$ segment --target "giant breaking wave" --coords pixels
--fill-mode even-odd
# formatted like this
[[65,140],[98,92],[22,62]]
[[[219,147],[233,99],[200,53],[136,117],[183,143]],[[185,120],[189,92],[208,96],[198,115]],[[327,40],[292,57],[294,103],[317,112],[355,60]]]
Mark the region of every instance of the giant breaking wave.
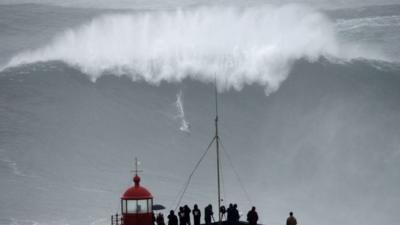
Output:
[[204,7],[192,9],[168,11],[159,11],[103,16],[77,28],[68,30],[54,38],[52,42],[46,46],[21,53],[13,57],[4,68],[38,62],[59,60],[78,68],[95,80],[104,74],[127,75],[134,80],[144,80],[155,85],[162,81],[175,82],[190,78],[210,83],[217,76],[219,88],[224,89],[234,88],[240,90],[245,84],[258,84],[264,87],[267,94],[277,90],[282,82],[286,79],[294,62],[302,57],[312,62],[322,57],[344,60],[362,57],[380,59],[380,57],[360,48],[351,49],[351,44],[339,43],[334,24],[326,17],[316,10],[299,5],[287,5],[279,7],[270,6],[241,8],[235,7]]

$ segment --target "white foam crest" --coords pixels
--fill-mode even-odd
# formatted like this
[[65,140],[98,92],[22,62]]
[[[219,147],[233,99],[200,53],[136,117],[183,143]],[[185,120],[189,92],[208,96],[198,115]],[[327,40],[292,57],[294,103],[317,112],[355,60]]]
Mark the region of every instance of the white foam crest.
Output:
[[11,222],[10,225],[46,225],[44,224],[46,223],[42,224],[39,222],[32,220],[26,219],[22,219],[10,218]]
[[341,19],[337,20],[337,26],[338,30],[343,31],[358,29],[364,28],[367,27],[399,27],[400,25],[400,16],[398,15],[391,15],[393,16],[372,17],[363,18],[345,19]]
[[267,94],[278,89],[281,82],[286,79],[294,61],[303,58],[313,61],[322,56],[345,59],[366,56],[358,50],[346,52],[349,47],[342,48],[337,40],[334,24],[318,11],[301,5],[288,5],[279,7],[271,6],[249,7],[245,8],[235,7],[203,7],[191,9],[104,16],[78,28],[69,30],[55,38],[53,42],[46,46],[32,51],[23,52],[12,58],[6,67],[11,67],[23,64],[55,60],[60,60],[78,68],[95,80],[105,73],[130,76],[133,80],[142,79],[155,85],[162,81],[177,82],[187,78],[208,82],[212,82],[217,75],[220,90],[232,88],[239,90],[246,84],[258,84],[264,86]]

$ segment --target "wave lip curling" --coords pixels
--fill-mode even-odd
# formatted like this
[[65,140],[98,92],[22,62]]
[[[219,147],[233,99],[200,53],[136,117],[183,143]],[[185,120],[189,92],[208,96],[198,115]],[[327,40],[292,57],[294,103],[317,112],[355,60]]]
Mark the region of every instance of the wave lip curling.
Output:
[[286,79],[294,61],[303,58],[313,62],[322,56],[344,59],[367,57],[359,51],[349,51],[338,43],[334,24],[321,13],[313,9],[299,5],[287,5],[279,7],[266,6],[245,8],[231,7],[206,7],[184,10],[149,12],[132,14],[102,16],[84,25],[67,31],[59,35],[48,45],[35,50],[23,52],[13,57],[5,67],[11,67],[23,64],[55,60],[59,60],[78,68],[95,80],[105,73],[130,76],[134,80],[141,79],[156,85],[162,81],[177,82],[187,78],[208,82],[212,82],[217,75],[220,90],[232,88],[239,90],[246,84],[258,84],[264,86],[267,94],[277,90],[282,82]]

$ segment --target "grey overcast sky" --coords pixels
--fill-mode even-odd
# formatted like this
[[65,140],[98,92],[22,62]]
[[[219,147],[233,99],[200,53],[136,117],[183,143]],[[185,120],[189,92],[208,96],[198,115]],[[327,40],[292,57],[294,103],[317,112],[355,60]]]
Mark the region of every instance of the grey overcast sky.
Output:
[[66,0],[0,0],[0,4],[13,4],[30,3],[49,4],[73,7],[86,7],[109,8],[132,8],[175,7],[192,5],[218,3],[242,4],[265,3],[279,4],[294,3],[304,3],[323,8],[329,8],[333,7],[341,8],[356,7],[370,5],[395,4],[400,4],[400,0]]

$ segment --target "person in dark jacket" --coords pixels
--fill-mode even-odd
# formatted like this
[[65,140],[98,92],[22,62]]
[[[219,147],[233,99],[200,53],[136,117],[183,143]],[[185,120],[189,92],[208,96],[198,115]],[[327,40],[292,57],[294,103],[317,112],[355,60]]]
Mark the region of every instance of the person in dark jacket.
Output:
[[253,206],[251,210],[248,212],[247,216],[247,220],[249,223],[249,225],[257,225],[258,217],[258,215],[256,211],[256,208]]
[[156,219],[157,225],[165,225],[164,218],[164,217],[162,213],[159,213]]
[[201,212],[198,208],[197,203],[196,205],[195,203],[194,208],[192,211],[193,216],[194,220],[194,225],[200,225]]
[[187,225],[191,225],[190,215],[191,211],[191,209],[187,206],[189,205],[185,205],[184,207],[184,211],[185,221]]
[[220,205],[220,214],[221,220],[223,220],[225,216],[226,212],[226,207],[222,205],[221,207]]
[[213,217],[213,213],[211,204],[209,204],[205,209],[204,215],[205,223],[206,225],[210,225],[211,223],[211,218]]
[[234,210],[232,202],[230,205],[229,203],[229,206],[227,210],[227,218],[228,224],[233,224],[234,219],[233,215],[234,217]]
[[184,208],[182,207],[180,207],[178,215],[179,219],[179,225],[186,225],[185,217]]
[[156,218],[154,213],[152,213],[152,224],[155,225],[156,223]]
[[286,225],[297,225],[297,221],[295,217],[293,216],[293,212],[291,212],[290,211],[289,216],[287,219]]
[[169,215],[168,216],[168,225],[178,225],[178,219],[176,215],[175,215],[173,210],[171,210]]
[[239,212],[237,208],[237,204],[234,204],[233,207],[233,218],[234,224],[238,224],[240,217],[240,216]]

